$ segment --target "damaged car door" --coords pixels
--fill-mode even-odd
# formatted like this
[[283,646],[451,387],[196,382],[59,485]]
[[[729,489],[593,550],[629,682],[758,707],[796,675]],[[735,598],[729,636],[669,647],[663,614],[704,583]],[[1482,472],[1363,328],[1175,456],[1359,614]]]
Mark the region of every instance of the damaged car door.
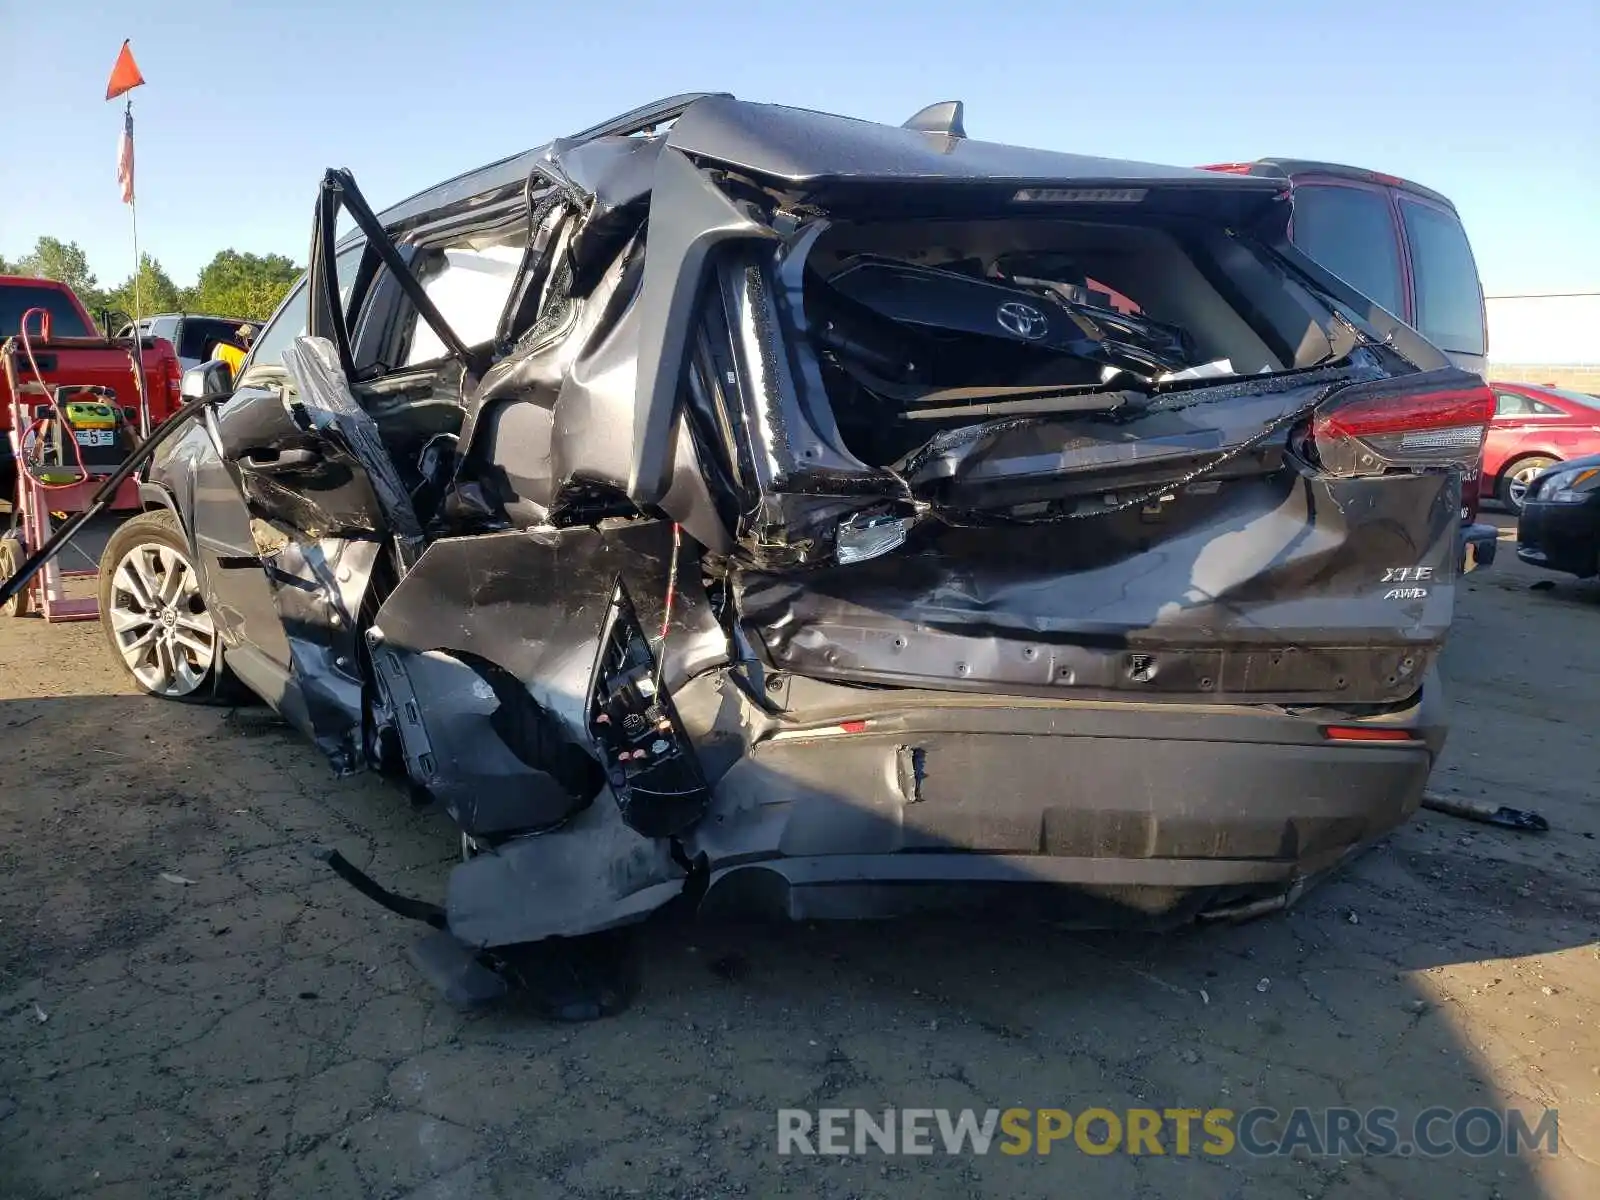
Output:
[[[374,581],[390,580],[422,551],[422,533],[410,498],[411,483],[401,475],[373,408],[406,411],[421,377],[425,397],[465,350],[425,296],[407,326],[397,314],[416,287],[408,257],[394,248],[355,192],[361,236],[342,250],[334,245],[334,225],[345,194],[346,173],[329,172],[316,207],[310,263],[292,327],[281,340],[268,332],[245,370],[240,389],[216,420],[216,441],[246,509],[250,556],[263,570],[239,587],[266,584],[282,630],[281,639],[256,639],[264,664],[247,654],[235,665],[258,692],[278,696],[282,713],[317,742],[338,770],[348,771],[384,757],[370,718],[369,677],[361,634]],[[375,355],[366,369],[356,369],[351,329],[379,328],[392,343],[397,325],[409,336],[417,314],[435,324],[449,354],[399,373]],[[383,397],[375,403],[351,391],[357,380]],[[269,691],[256,676],[276,670],[281,677]],[[444,425],[452,427],[460,409],[452,402]],[[436,420],[440,406],[422,405]]]
[[[616,813],[638,838],[672,833],[699,817],[707,792],[697,758],[684,734],[645,626],[705,641],[701,659],[721,654],[726,640],[703,606],[668,598],[684,542],[670,523],[642,516],[631,504],[586,503],[581,485],[558,495],[539,472],[552,437],[551,402],[485,410],[481,397],[501,375],[566,347],[575,333],[562,302],[575,260],[559,230],[574,207],[559,187],[507,189],[515,203],[507,210],[492,193],[430,210],[411,223],[381,227],[347,173],[329,172],[319,206],[311,266],[309,335],[287,351],[283,407],[294,429],[279,440],[291,463],[282,471],[238,445],[233,454],[253,501],[280,536],[278,606],[296,656],[293,673],[321,708],[310,715],[329,751],[402,768],[414,784],[446,807],[473,845],[564,823],[610,789]],[[334,300],[330,275],[332,214],[339,207],[354,215],[378,263],[370,295],[347,314]],[[480,483],[496,501],[490,508],[454,486],[458,441],[511,449]]]
[[[305,518],[307,503],[339,513],[343,522],[370,504],[366,482],[350,470],[329,465],[318,440],[295,427],[283,398],[288,376],[281,357],[306,330],[309,290],[304,278],[291,291],[253,345],[236,378],[232,395],[204,415],[210,452],[187,455],[193,469],[193,534],[208,589],[208,602],[227,640],[228,668],[308,735],[313,731],[297,676],[291,669],[294,656],[290,640],[303,632],[284,625],[277,594],[287,578],[281,559],[289,540],[286,530]],[[365,248],[359,243],[343,248],[334,261],[342,297],[351,296]]]

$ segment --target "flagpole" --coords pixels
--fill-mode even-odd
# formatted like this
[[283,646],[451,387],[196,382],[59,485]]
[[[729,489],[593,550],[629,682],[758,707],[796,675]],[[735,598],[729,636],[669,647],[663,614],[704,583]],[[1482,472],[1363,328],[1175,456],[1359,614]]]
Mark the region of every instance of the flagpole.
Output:
[[[135,384],[140,403],[140,438],[147,438],[151,431],[151,415],[142,352],[143,332],[140,323],[142,319],[142,301],[141,288],[142,260],[140,255],[137,228],[137,204],[136,191],[130,192],[129,200],[134,261],[134,277],[133,349],[136,366],[136,379]],[[132,101],[130,96],[126,103],[125,115],[131,142],[132,138]]]
[[[128,94],[125,106],[125,122],[122,142],[119,146],[118,179],[122,186],[122,198],[130,207],[134,256],[132,350],[136,391],[139,397],[139,421],[141,437],[146,439],[151,433],[151,412],[143,360],[142,301],[141,275],[142,261],[138,242],[132,97]],[[108,102],[131,91],[145,82],[132,55],[129,40],[125,38],[108,82],[105,98]]]

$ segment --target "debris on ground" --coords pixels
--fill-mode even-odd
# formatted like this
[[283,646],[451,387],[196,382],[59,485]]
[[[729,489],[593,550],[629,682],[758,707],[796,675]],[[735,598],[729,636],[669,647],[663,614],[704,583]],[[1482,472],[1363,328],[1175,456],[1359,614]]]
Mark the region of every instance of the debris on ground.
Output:
[[159,877],[163,881],[170,884],[182,886],[191,886],[195,885],[196,881],[177,874],[162,872]]
[[1422,804],[1424,808],[1465,819],[1519,831],[1547,833],[1550,827],[1546,818],[1536,812],[1459,797],[1448,797],[1431,791],[1424,793]]
[[1255,986],[1258,993],[1267,993],[1271,987],[1271,982],[1270,978],[1262,977]]

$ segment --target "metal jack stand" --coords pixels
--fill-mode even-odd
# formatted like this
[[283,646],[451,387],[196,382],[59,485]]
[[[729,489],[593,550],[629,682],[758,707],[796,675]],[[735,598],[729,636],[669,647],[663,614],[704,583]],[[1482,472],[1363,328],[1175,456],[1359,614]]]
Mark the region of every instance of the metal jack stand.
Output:
[[[0,349],[0,356],[12,399],[11,426],[7,434],[17,477],[10,531],[0,533],[0,581],[11,577],[31,552],[46,544],[56,528],[52,513],[69,514],[85,511],[110,470],[66,484],[52,484],[38,477],[32,459],[43,434],[37,430],[44,412],[64,413],[64,396],[85,390],[69,386],[48,390],[41,382],[20,383],[8,345]],[[99,619],[98,597],[69,597],[66,592],[66,579],[97,576],[99,567],[80,550],[76,551],[91,564],[86,568],[63,569],[53,557],[4,608],[5,615],[24,616],[35,606],[48,623]],[[129,477],[117,488],[112,510],[140,508],[137,477]],[[62,418],[55,434],[62,438],[78,437]],[[30,399],[39,403],[38,412],[30,412]],[[130,353],[130,370],[138,370]],[[28,430],[37,431],[30,445]],[[140,380],[141,410],[145,408]]]

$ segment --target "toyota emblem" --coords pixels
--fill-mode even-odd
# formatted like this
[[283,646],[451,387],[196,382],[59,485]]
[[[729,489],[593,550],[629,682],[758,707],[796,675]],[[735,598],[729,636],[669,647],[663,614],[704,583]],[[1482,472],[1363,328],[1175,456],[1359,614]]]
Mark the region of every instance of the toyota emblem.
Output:
[[1049,327],[1047,316],[1036,307],[1017,301],[1006,301],[999,306],[996,316],[999,325],[1008,332],[1025,340],[1037,340],[1045,336]]

